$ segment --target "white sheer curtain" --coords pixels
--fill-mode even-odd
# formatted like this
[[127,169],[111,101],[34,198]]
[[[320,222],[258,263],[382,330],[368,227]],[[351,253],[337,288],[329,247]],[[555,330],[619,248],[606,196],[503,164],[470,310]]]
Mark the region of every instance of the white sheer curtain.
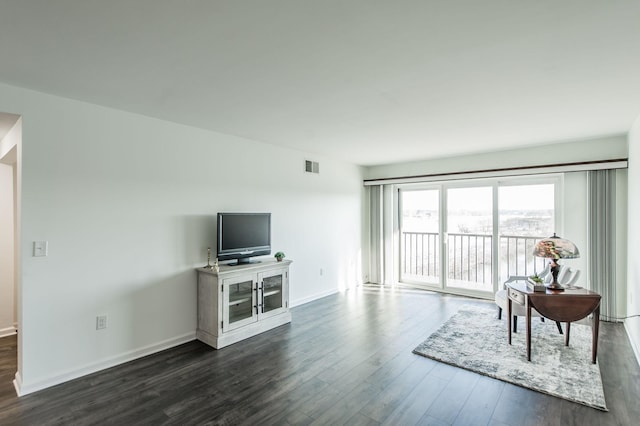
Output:
[[613,321],[618,317],[616,305],[616,170],[595,170],[588,172],[588,206],[589,210],[588,223],[589,230],[588,235],[589,255],[588,259],[589,265],[589,279],[593,291],[598,292],[602,297],[600,311],[602,320]]
[[370,244],[369,267],[369,282],[379,284],[384,283],[384,256],[383,213],[383,185],[367,186],[369,193],[369,232]]

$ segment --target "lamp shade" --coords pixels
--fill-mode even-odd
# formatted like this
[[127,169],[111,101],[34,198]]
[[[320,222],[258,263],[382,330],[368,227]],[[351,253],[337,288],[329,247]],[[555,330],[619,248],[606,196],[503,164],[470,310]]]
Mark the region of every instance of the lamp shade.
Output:
[[557,259],[577,258],[580,257],[579,251],[575,244],[568,240],[558,237],[555,233],[552,237],[541,239],[534,248],[533,255],[539,257]]

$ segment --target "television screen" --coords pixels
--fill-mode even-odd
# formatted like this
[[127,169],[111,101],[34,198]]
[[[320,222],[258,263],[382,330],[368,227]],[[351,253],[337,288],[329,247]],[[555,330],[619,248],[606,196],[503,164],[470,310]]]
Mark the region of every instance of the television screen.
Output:
[[217,256],[219,260],[223,260],[238,259],[238,263],[251,263],[250,258],[254,256],[267,255],[271,253],[271,213],[218,213],[217,224]]

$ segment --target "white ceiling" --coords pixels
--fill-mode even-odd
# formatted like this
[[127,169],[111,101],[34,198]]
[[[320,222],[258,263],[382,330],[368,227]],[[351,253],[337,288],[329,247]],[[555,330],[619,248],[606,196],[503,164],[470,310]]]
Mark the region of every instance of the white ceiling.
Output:
[[329,156],[364,165],[421,159],[627,132],[640,111],[640,0],[560,0],[526,1],[500,0],[453,0],[449,1],[405,0],[188,0],[98,0],[20,1],[0,0],[0,81],[185,124]]

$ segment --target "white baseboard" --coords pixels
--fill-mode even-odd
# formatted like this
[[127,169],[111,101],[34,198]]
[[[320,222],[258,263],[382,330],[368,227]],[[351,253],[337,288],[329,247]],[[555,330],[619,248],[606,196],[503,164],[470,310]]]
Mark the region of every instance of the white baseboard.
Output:
[[624,327],[635,355],[637,361],[640,366],[640,349],[638,346],[640,343],[635,341],[627,325],[628,320],[624,320]]
[[17,395],[19,396],[22,394],[20,393],[22,386],[22,381],[21,376],[18,371],[15,374],[15,379],[14,377],[13,384]]
[[11,326],[6,328],[0,329],[0,338],[9,336],[13,335],[17,333],[17,329],[15,326]]
[[[195,331],[183,335],[114,356],[70,370],[64,372],[32,383],[23,383],[21,376],[17,372],[13,383],[19,397],[90,374],[109,368],[180,345],[196,339]],[[339,289],[333,289],[322,292],[290,302],[290,307],[298,306],[325,297],[338,293]]]
[[291,302],[289,307],[293,307],[305,304],[321,298],[329,296],[337,293],[340,291],[337,289],[332,289],[327,291],[319,293],[314,294],[314,295],[299,299],[293,300]]
[[33,383],[23,383],[21,378],[16,372],[16,377],[14,383],[18,396],[22,396],[71,380],[93,373],[149,355],[183,344],[195,340],[195,331],[130,351],[114,356],[106,358],[94,363],[87,364],[81,367],[58,374]]

